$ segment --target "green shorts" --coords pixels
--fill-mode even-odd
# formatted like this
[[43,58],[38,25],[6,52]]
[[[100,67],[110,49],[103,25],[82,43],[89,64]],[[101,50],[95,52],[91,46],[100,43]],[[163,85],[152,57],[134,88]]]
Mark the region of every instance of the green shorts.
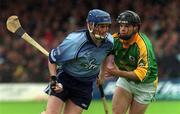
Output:
[[151,83],[136,83],[133,81],[128,81],[124,78],[121,78],[121,77],[117,80],[116,85],[117,86],[123,88],[129,92],[133,94],[134,100],[142,104],[148,104],[152,102],[155,98],[154,98],[156,90],[156,88],[153,82]]

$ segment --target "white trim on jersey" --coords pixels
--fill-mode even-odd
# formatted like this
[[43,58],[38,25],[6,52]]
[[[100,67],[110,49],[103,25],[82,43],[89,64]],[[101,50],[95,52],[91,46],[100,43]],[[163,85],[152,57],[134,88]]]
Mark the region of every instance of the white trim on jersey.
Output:
[[56,58],[54,56],[54,50],[53,48],[50,54],[51,57],[54,62],[56,62]]

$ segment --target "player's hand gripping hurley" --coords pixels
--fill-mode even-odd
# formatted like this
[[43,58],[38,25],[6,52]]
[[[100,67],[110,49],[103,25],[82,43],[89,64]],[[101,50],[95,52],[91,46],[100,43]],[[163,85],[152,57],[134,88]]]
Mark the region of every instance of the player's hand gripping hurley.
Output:
[[[26,33],[22,27],[17,16],[15,15],[11,16],[7,19],[6,25],[8,30],[13,33],[22,38],[30,44],[40,51],[45,55],[48,56],[49,54],[49,52],[47,51],[39,44],[30,36]],[[107,103],[104,93],[102,85],[99,85],[99,89],[101,96],[102,101],[103,103],[105,114],[109,114],[108,111]]]

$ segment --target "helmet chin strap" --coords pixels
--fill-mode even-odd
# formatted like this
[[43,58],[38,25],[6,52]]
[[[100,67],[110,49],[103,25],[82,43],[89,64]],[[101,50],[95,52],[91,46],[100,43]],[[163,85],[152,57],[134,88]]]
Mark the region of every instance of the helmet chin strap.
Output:
[[138,31],[133,30],[133,32],[129,35],[121,36],[121,32],[120,34],[120,38],[124,40],[128,40],[132,38],[131,37]]
[[124,40],[128,40],[131,39],[131,38],[134,33],[132,33],[129,35],[121,36],[120,34],[120,38]]

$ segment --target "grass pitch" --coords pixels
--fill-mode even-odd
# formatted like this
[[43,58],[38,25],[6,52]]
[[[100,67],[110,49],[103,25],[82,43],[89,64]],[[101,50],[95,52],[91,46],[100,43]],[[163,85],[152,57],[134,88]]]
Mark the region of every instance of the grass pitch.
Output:
[[[0,102],[0,114],[40,114],[41,111],[45,109],[46,105],[46,101],[28,101],[24,102]],[[180,101],[158,101],[153,103],[151,103],[146,112],[146,114],[180,114]],[[103,106],[101,101],[96,101],[94,100],[91,104],[88,110],[83,112],[83,114],[104,114]],[[111,114],[112,114],[111,107],[111,101],[108,101],[108,106],[110,113]]]

